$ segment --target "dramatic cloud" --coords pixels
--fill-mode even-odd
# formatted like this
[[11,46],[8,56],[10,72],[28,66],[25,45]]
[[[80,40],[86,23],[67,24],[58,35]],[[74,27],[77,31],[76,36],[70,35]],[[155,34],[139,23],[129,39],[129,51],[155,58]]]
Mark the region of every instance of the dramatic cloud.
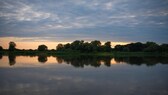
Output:
[[167,39],[168,31],[168,0],[46,0],[0,0],[0,38],[7,37],[11,37],[22,38],[24,42],[28,40],[32,41],[37,39],[41,40],[54,41],[68,41],[79,40],[83,39],[88,41],[97,39],[103,41],[107,41],[107,40],[124,42],[145,41],[155,41],[161,43],[168,42],[168,37]]

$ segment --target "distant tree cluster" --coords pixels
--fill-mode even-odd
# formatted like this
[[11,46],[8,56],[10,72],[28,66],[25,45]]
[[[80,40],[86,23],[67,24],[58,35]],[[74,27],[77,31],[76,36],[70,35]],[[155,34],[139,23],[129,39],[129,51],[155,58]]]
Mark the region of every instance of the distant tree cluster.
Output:
[[168,44],[165,44],[159,45],[154,42],[145,42],[147,43],[135,42],[137,43],[132,43],[125,45],[116,45],[114,48],[115,51],[130,52],[168,52]]
[[81,40],[77,40],[71,43],[71,44],[69,43],[64,45],[62,44],[58,44],[56,48],[57,50],[57,51],[74,50],[80,51],[83,52],[108,52],[113,51],[130,52],[168,52],[168,44],[165,44],[159,45],[154,42],[150,42],[142,43],[140,42],[132,43],[124,45],[117,45],[113,48],[111,48],[111,42],[107,42],[103,45],[101,45],[101,42],[97,40],[93,41],[89,42],[91,43],[85,42],[83,40],[79,41]]
[[9,42],[9,51],[13,51],[16,50],[16,46],[15,42]]
[[38,48],[39,51],[44,51],[48,50],[48,47],[45,45],[39,45]]
[[[59,51],[72,51],[89,52],[109,52],[113,51],[128,52],[168,52],[168,44],[164,44],[158,45],[158,44],[154,42],[150,42],[142,43],[140,42],[132,43],[124,45],[116,45],[113,49],[111,46],[111,42],[109,41],[106,42],[102,45],[100,41],[96,40],[89,42],[85,42],[82,40],[78,40],[74,41],[72,43],[62,44],[61,43],[56,46],[56,50]],[[9,46],[8,50],[11,51],[19,50],[20,49],[16,49],[16,45],[15,42],[9,42]],[[45,45],[39,45],[37,49],[39,51],[47,51],[48,49],[49,48]],[[2,46],[0,46],[0,51],[4,50]],[[31,49],[29,49],[29,51],[34,51]],[[50,50],[53,51],[54,51],[54,49]],[[22,49],[23,51],[25,50],[23,49]]]
[[107,41],[109,42],[107,42],[103,45],[101,45],[101,42],[97,40],[92,41],[89,43],[90,42],[85,42],[82,40],[77,40],[71,43],[68,43],[64,45],[62,44],[58,44],[56,47],[57,51],[61,51],[72,50],[83,52],[110,52],[112,50],[111,46],[111,42]]

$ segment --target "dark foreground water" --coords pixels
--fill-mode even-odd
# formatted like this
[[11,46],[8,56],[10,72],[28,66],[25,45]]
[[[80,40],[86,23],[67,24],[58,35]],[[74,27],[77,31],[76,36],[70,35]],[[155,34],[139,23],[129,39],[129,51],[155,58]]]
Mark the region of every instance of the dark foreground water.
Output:
[[116,57],[114,58],[108,57],[79,56],[75,57],[69,56],[63,57],[49,56],[51,57],[43,56],[20,56],[10,55],[8,56],[0,56],[0,95],[168,95],[168,58],[160,57]]

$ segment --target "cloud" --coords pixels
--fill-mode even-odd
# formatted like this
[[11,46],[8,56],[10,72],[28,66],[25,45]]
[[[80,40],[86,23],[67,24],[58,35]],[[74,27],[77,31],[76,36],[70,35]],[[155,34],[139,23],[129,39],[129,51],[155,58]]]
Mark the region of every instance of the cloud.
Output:
[[42,12],[35,9],[33,6],[25,4],[21,2],[15,2],[14,5],[12,3],[8,3],[8,2],[3,1],[1,2],[2,4],[1,9],[3,10],[0,13],[0,17],[5,19],[9,21],[16,21],[14,20],[19,21],[38,21],[44,19],[49,18],[51,14],[46,12]]
[[121,1],[117,1],[113,0],[113,1],[105,3],[104,5],[104,9],[108,10],[112,10],[116,4],[117,3]]
[[55,41],[60,40],[64,40],[69,41],[67,40],[84,39],[91,40],[93,39],[121,41],[141,41],[150,40],[147,38],[151,38],[151,40],[161,42],[166,42],[168,39],[164,36],[168,34],[167,32],[164,32],[168,30],[167,26],[168,24],[168,1],[166,0],[122,0],[68,0],[70,1],[64,0],[49,0],[45,1],[39,0],[31,0],[33,1],[28,0],[22,1],[18,0],[12,1],[14,0],[0,0],[0,37],[34,37],[34,39],[40,37],[40,39],[47,39]]

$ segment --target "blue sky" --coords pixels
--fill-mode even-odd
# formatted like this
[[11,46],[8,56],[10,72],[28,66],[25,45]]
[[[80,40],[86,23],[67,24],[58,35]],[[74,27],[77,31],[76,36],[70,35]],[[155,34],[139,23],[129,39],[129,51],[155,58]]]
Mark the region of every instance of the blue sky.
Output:
[[168,43],[168,0],[0,0],[0,36],[1,40],[10,37],[18,39],[23,42],[32,41],[54,41],[58,42],[63,41],[68,42],[66,41],[83,40],[89,41],[92,40],[108,41],[121,42],[136,42],[138,41],[143,42],[150,41],[154,41],[158,43]]

